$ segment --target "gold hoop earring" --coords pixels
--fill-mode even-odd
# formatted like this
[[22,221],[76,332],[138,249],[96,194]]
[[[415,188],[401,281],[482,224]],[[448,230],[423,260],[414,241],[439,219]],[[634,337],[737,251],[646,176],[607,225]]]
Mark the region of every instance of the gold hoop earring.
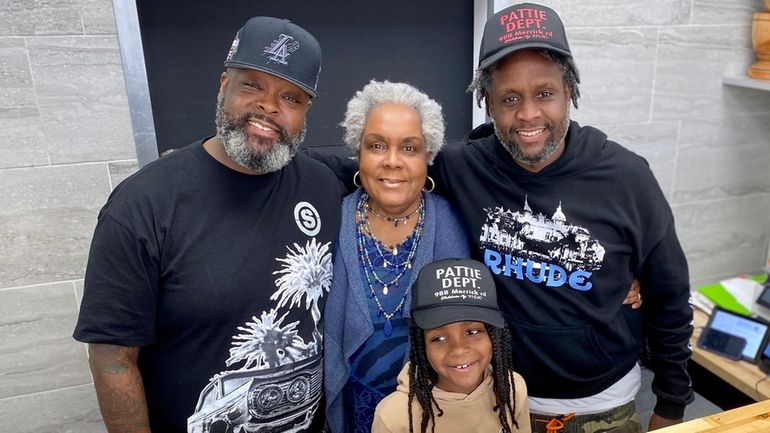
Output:
[[430,189],[427,189],[423,188],[423,190],[427,193],[431,193],[435,188],[435,183],[433,179],[429,176],[426,176],[426,179],[430,181],[431,185]]
[[356,182],[356,178],[358,175],[359,179],[359,183],[360,181],[360,171],[356,171],[354,174],[353,179],[353,183],[356,187],[360,187],[362,186],[361,184]]

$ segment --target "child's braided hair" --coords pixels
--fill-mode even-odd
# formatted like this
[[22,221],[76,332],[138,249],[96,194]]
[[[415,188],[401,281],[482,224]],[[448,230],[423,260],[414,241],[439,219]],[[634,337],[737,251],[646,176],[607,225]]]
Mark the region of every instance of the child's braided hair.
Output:
[[[420,424],[420,433],[427,433],[428,424],[431,423],[431,432],[435,433],[435,416],[442,416],[443,412],[433,396],[432,390],[438,379],[437,374],[429,364],[425,342],[424,331],[412,321],[410,328],[411,347],[410,352],[409,385],[408,403],[410,433],[414,433],[413,424],[412,404],[415,398],[423,409]],[[511,338],[509,331],[506,327],[500,328],[485,324],[488,333],[493,347],[492,365],[493,371],[493,388],[496,402],[493,410],[497,411],[503,433],[511,433],[511,426],[509,419],[518,430],[519,425],[515,417],[515,388],[513,375]]]

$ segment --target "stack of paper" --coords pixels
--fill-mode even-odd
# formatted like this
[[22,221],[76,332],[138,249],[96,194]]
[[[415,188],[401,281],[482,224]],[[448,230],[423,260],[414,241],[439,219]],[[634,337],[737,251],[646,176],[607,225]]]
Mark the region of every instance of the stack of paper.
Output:
[[698,291],[719,307],[744,315],[751,316],[755,310],[755,302],[762,290],[762,283],[768,279],[766,274],[745,277],[737,277],[723,280],[716,284],[707,285],[699,287]]

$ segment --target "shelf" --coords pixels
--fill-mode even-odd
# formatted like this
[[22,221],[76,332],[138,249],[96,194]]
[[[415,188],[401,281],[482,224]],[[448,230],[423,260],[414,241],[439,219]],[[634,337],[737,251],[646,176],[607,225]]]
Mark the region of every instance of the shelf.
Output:
[[746,76],[731,75],[727,75],[722,77],[723,84],[740,87],[756,89],[759,90],[770,91],[770,80],[763,80],[753,79]]

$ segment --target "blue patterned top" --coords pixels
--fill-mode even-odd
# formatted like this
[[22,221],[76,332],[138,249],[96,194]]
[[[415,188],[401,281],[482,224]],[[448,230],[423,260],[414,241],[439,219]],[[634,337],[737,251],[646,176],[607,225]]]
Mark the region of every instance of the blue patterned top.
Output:
[[[398,374],[403,366],[408,348],[408,325],[402,314],[397,314],[391,319],[392,333],[389,337],[384,330],[386,320],[379,310],[366,285],[362,286],[368,300],[369,313],[374,326],[374,332],[351,358],[350,376],[343,390],[345,412],[352,415],[348,418],[348,431],[356,433],[370,433],[376,406],[386,396],[396,389]],[[396,308],[407,291],[412,271],[408,269],[396,286],[389,287],[387,296],[382,294],[381,285],[373,281],[377,291],[377,295],[385,312],[390,313]],[[378,256],[374,240],[366,236],[365,247],[377,274],[381,281],[391,281],[397,274],[396,268],[384,266],[384,259]],[[399,264],[406,260],[414,239],[414,233],[398,246],[398,252],[394,261]],[[362,262],[360,268],[362,282],[366,278]],[[391,260],[394,256],[386,253],[386,259]]]

